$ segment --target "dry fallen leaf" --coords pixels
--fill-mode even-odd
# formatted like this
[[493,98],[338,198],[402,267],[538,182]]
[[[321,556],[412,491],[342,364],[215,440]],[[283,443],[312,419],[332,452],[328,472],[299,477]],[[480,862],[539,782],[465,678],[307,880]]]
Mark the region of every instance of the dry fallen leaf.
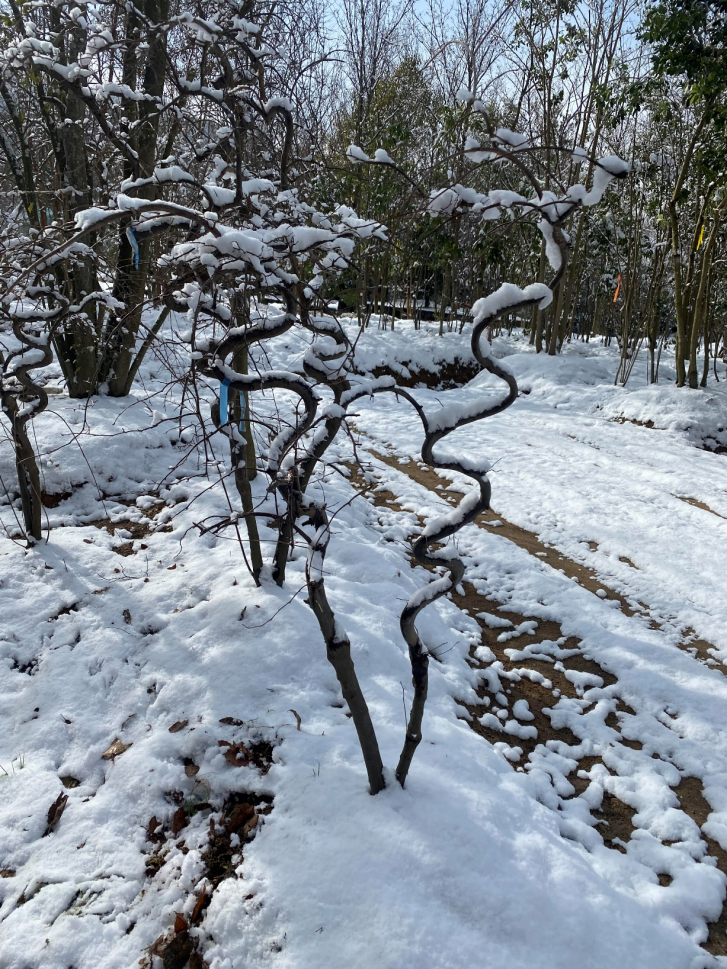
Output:
[[119,738],[116,738],[105,752],[100,756],[105,760],[111,760],[128,750],[132,745],[131,743],[127,744],[123,743]]
[[192,924],[196,924],[200,917],[207,898],[207,889],[205,885],[196,902],[190,920]]
[[149,954],[161,958],[165,969],[183,969],[193,952],[193,942],[187,931],[171,937],[163,935],[158,938],[149,949]]
[[217,745],[227,748],[224,753],[224,757],[226,761],[235,767],[249,766],[250,760],[250,751],[241,743],[232,743],[220,740]]
[[185,772],[186,776],[191,777],[196,776],[200,769],[198,765],[194,764],[189,764],[185,766]]
[[129,609],[128,608],[123,610],[123,617],[126,624],[131,624],[132,620],[132,617]]
[[186,720],[176,722],[170,726],[169,731],[171,733],[175,733],[181,731],[189,723],[188,719],[184,719]]
[[238,719],[233,717],[226,717],[220,718],[219,722],[226,725],[240,726],[244,726],[244,721]]
[[61,792],[50,807],[47,814],[47,826],[44,837],[51,833],[59,821],[65,809],[68,799],[68,794]]
[[187,824],[186,812],[183,806],[180,806],[174,813],[172,820],[172,833],[175,837]]
[[152,816],[147,826],[146,832],[148,841],[157,842],[163,840],[163,836],[161,830],[158,833],[156,829],[160,827],[160,823],[156,817],[157,816]]
[[184,932],[188,932],[189,926],[187,922],[183,916],[179,913],[175,913],[174,931],[177,935]]
[[243,826],[241,834],[241,840],[245,840],[253,829],[257,826],[259,820],[259,816],[255,813],[252,818]]
[[229,817],[225,822],[225,828],[229,834],[235,833],[254,817],[256,817],[254,806],[246,802],[235,805]]

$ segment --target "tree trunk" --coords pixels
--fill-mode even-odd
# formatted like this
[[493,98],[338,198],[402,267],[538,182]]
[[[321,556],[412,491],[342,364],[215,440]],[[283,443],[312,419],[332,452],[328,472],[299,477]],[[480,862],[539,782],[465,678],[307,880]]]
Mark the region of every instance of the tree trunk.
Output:
[[370,793],[375,795],[385,788],[383,765],[375,732],[366,701],[360,686],[351,655],[350,641],[336,620],[335,615],[327,599],[323,577],[323,564],[330,534],[325,510],[314,509],[311,520],[316,530],[316,537],[311,547],[306,566],[306,578],[308,590],[308,603],[314,612],[326,645],[327,657],[333,667],[356,729],[368,776]]
[[[95,304],[89,303],[86,312],[80,313],[66,323],[63,334],[58,334],[55,341],[57,355],[67,383],[69,396],[73,398],[86,398],[96,391],[99,373],[99,337]],[[64,164],[62,177],[67,218],[70,222],[76,213],[92,203],[83,122],[86,115],[86,107],[82,99],[69,89],[66,95],[64,122],[59,132]],[[78,303],[88,294],[99,289],[95,269],[91,258],[79,258],[74,260],[69,269],[70,297],[72,302]],[[86,47],[86,31],[77,26],[71,31],[70,60],[74,63]]]
[[[126,304],[126,313],[116,317],[108,335],[105,372],[109,395],[117,397],[126,396],[131,390],[131,375],[138,333],[141,326],[144,295],[150,268],[150,245],[148,240],[138,239],[138,256],[134,252],[125,228],[119,235],[118,263],[113,295]],[[145,0],[144,12],[151,25],[147,34],[148,50],[142,90],[154,99],[162,97],[166,73],[166,32],[156,29],[155,25],[169,17],[169,0]],[[145,178],[152,176],[155,167],[159,122],[159,114],[153,103],[143,100],[138,103],[138,132],[137,137],[138,177]],[[139,196],[151,200],[156,199],[156,186],[150,185],[139,189]]]

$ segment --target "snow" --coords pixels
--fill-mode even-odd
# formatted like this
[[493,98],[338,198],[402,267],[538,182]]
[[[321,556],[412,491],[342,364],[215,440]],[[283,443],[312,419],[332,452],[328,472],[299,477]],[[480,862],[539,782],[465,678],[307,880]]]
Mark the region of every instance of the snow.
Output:
[[562,256],[560,248],[554,238],[553,227],[547,219],[540,219],[538,223],[538,227],[545,241],[545,252],[549,264],[554,271],[558,271],[562,265]]
[[534,716],[529,708],[528,702],[523,699],[519,699],[513,705],[513,713],[518,720],[530,721],[534,719]]
[[523,289],[512,283],[502,283],[498,290],[476,301],[472,308],[473,322],[478,324],[488,319],[493,319],[505,312],[511,307],[517,307],[530,301],[538,301],[539,309],[544,309],[552,302],[553,294],[549,287],[541,283],[534,283],[527,286]]
[[362,163],[371,161],[370,157],[359,147],[355,145],[350,145],[346,152],[346,156],[351,163]]
[[630,163],[616,156],[606,156],[598,159],[594,174],[592,188],[583,199],[584,205],[594,205],[601,201],[607,187],[614,177],[624,177],[631,169]]
[[89,207],[76,214],[74,218],[75,224],[79,231],[87,231],[103,220],[108,218],[109,212],[108,208]]
[[374,156],[374,161],[378,163],[383,164],[394,165],[395,163],[389,154],[383,149],[379,148],[380,149],[376,149]]
[[[516,374],[523,396],[505,413],[459,430],[452,446],[475,466],[490,462],[496,513],[597,572],[603,586],[650,610],[627,615],[493,530],[467,525],[457,542],[494,634],[506,635],[521,668],[506,671],[482,643],[476,621],[446,597],[422,612],[418,623],[423,639],[442,659],[432,663],[423,738],[404,791],[388,773],[386,791],[372,799],[354,734],[312,612],[303,600],[305,549],[296,548],[285,589],[253,586],[236,544],[193,525],[231,512],[223,491],[206,477],[229,473],[227,441],[213,437],[206,467],[193,410],[180,411],[162,362],[148,357],[131,398],[73,401],[58,393],[35,423],[46,490],[70,495],[46,511],[51,539],[30,550],[0,535],[0,765],[0,867],[16,874],[0,879],[3,969],[72,965],[79,969],[124,969],[138,962],[179,911],[189,916],[204,879],[210,812],[202,809],[173,841],[156,876],[144,874],[152,847],[144,833],[153,814],[168,825],[176,806],[169,792],[218,808],[231,790],[273,795],[273,808],[194,930],[210,969],[334,966],[437,969],[485,964],[493,969],[697,969],[719,965],[698,946],[721,908],[725,878],[705,857],[706,846],[672,790],[684,774],[703,779],[711,813],[704,830],[727,848],[727,683],[721,670],[727,651],[723,557],[727,520],[723,456],[699,447],[724,435],[725,383],[693,393],[662,384],[613,387],[617,352],[598,343],[569,345],[557,359],[535,354],[515,329],[512,339],[495,338],[491,352]],[[414,410],[388,393],[356,401],[357,446],[379,482],[397,496],[400,508],[370,506],[343,474],[330,473],[311,491],[335,512],[325,562],[328,596],[348,635],[387,766],[395,764],[403,737],[402,686],[409,701],[411,673],[398,619],[404,600],[431,594],[431,574],[411,564],[405,537],[453,512],[445,492],[431,491],[376,455],[418,459],[423,430]],[[514,675],[549,682],[526,664],[535,655],[555,672],[570,652],[561,639],[518,646],[554,619],[618,680],[617,688],[591,673],[566,670],[579,695],[554,700],[550,721],[570,727],[582,750],[603,752],[582,796],[568,797],[567,747],[540,743],[526,772],[522,752],[540,736],[527,702],[507,699]],[[468,337],[397,321],[395,332],[367,329],[357,347],[363,374],[385,359],[413,362],[466,359]],[[608,793],[633,806],[636,829],[623,854],[607,847],[589,815]],[[445,405],[462,415],[501,388],[485,373],[455,391],[412,390],[429,414]],[[230,766],[217,742],[258,739],[276,743],[271,770]],[[480,679],[490,683],[493,702],[481,718],[503,741],[491,746],[462,717]],[[307,336],[291,332],[269,364],[290,379],[308,350]],[[714,645],[714,669],[676,646],[688,629]],[[642,751],[617,744],[606,720],[619,698],[633,711],[619,713],[625,735],[642,741]],[[63,790],[70,800],[54,831],[44,837],[48,808]],[[481,318],[512,299],[548,297],[531,288],[498,295]],[[343,436],[330,458],[350,462],[352,446]],[[13,480],[8,447],[0,451],[2,481]],[[101,756],[117,738],[130,746],[111,760]],[[5,529],[14,529],[14,510],[5,500],[0,509]],[[485,668],[475,671],[467,661],[471,645]],[[268,480],[260,474],[252,486],[261,499]],[[68,774],[81,784],[65,790],[58,778]],[[195,778],[185,774],[185,758],[200,767]],[[666,888],[657,883],[663,870],[674,879]],[[273,408],[269,395],[254,405]]]
[[154,180],[159,183],[170,182],[194,182],[193,176],[178,165],[170,165],[166,167],[157,167],[154,172]]
[[480,163],[492,160],[497,157],[494,153],[481,149],[480,143],[476,139],[469,137],[465,143],[465,153],[470,160],[476,163]]
[[495,138],[499,141],[516,150],[522,150],[530,146],[527,137],[521,134],[512,131],[506,128],[498,128],[495,133]]
[[293,112],[293,108],[292,103],[289,98],[281,96],[276,96],[269,99],[264,106],[265,113],[268,114],[275,109],[279,109],[292,114]]
[[[592,206],[600,202],[608,186],[614,178],[624,178],[631,169],[631,164],[615,156],[606,156],[596,161],[590,190],[579,184],[572,185],[561,195],[539,189],[528,198],[510,190],[492,190],[487,196],[459,183],[431,191],[427,209],[432,215],[453,215],[458,207],[466,206],[484,220],[497,220],[502,209],[512,209],[516,206],[527,213],[536,212],[542,213],[537,225],[544,238],[548,260],[554,270],[560,269],[562,262],[561,252],[553,236],[553,228],[578,205]],[[482,150],[479,142],[469,136],[465,143],[465,152],[468,158],[477,164],[492,160],[501,162],[509,156]],[[514,152],[530,149],[530,145],[526,138],[507,129],[498,129],[492,140],[508,146]],[[349,145],[347,158],[352,162],[372,161],[358,148]]]
[[459,201],[459,196],[453,189],[447,188],[445,189],[433,190],[428,205],[428,210],[434,213],[451,214],[454,210]]

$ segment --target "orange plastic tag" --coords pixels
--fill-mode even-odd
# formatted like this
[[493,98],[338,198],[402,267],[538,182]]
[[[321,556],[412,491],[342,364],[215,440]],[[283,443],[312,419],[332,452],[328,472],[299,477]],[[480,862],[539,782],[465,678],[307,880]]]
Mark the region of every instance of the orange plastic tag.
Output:
[[613,300],[614,304],[617,300],[619,295],[621,283],[621,274],[619,274],[617,278],[617,285]]

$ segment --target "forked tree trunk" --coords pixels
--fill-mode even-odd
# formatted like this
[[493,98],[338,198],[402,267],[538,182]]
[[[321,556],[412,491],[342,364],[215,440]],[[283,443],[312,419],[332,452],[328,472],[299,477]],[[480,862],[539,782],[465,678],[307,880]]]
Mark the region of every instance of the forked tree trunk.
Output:
[[311,523],[316,530],[316,535],[310,549],[306,566],[306,576],[308,591],[308,602],[316,617],[326,646],[327,658],[333,667],[356,729],[368,776],[370,794],[375,795],[385,788],[382,760],[373,724],[352,660],[350,641],[338,622],[327,599],[323,577],[323,564],[330,535],[326,513],[321,508],[314,508],[311,517]]
[[15,461],[24,527],[29,545],[42,539],[42,507],[40,477],[39,470],[35,454],[28,435],[26,425],[27,419],[20,416],[17,397],[5,393],[3,401],[3,410],[11,425],[11,433],[15,456]]
[[13,438],[15,447],[17,471],[25,529],[29,540],[40,541],[42,537],[42,507],[40,477],[36,457],[29,439],[24,425],[16,425],[13,429]]

